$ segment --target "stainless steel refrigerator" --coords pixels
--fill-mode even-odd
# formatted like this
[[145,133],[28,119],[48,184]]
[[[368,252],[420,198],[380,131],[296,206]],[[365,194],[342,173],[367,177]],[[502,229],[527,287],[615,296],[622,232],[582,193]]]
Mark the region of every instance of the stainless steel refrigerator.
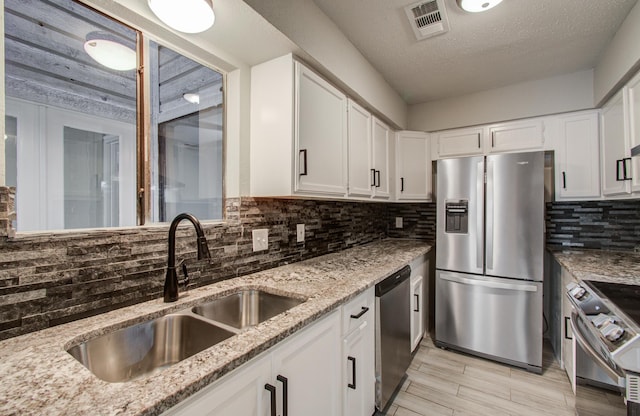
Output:
[[542,282],[543,278],[544,222],[544,152],[532,152],[437,160],[437,217],[435,314],[436,326],[435,331],[436,345],[459,350],[540,372],[542,363],[543,311]]

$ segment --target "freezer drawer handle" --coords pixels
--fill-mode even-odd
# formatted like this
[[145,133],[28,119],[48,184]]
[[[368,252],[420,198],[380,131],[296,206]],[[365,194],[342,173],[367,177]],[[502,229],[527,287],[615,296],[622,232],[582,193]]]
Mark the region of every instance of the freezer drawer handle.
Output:
[[415,298],[416,298],[416,302],[414,312],[420,312],[420,306],[419,308],[420,302],[419,294],[414,294]]
[[276,416],[276,387],[272,385],[267,383],[266,385],[265,383],[265,389],[269,391],[270,395],[270,415],[272,416]]
[[522,284],[513,284],[473,279],[457,276],[441,274],[440,277],[441,279],[464,284],[500,289],[511,290],[523,291],[536,292],[538,288],[534,285]]
[[288,380],[285,376],[277,375],[276,379],[281,382],[282,382],[283,386],[283,411],[282,416],[288,416]]
[[353,319],[358,319],[364,315],[369,309],[368,307],[362,307],[360,312],[356,315],[352,314],[349,316]]
[[348,356],[347,359],[352,362],[352,383],[348,383],[348,387],[354,390],[356,389],[356,358],[354,357]]

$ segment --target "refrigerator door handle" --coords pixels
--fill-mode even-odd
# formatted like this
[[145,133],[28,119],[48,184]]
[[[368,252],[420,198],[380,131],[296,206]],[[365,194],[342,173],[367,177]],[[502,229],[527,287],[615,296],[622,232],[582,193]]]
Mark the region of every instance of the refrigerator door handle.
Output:
[[499,289],[520,291],[535,292],[538,290],[536,285],[526,284],[516,284],[491,281],[468,278],[447,273],[441,273],[440,278],[444,280],[468,285],[485,287]]
[[483,214],[483,210],[484,178],[484,164],[481,160],[477,165],[476,197],[477,198],[476,213],[476,264],[477,268],[482,270],[484,261],[483,254],[483,231],[481,227],[484,222]]
[[494,162],[488,159],[487,158],[486,195],[486,244],[486,271],[493,270],[493,249],[494,243],[493,238],[494,232],[493,228],[494,224]]

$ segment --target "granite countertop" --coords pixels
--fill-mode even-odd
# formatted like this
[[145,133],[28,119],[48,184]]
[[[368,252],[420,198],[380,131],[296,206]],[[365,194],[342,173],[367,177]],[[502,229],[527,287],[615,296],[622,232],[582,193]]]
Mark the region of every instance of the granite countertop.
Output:
[[[431,249],[431,245],[421,241],[388,239],[343,251],[221,282],[181,293],[178,302],[168,304],[158,299],[0,342],[0,414],[66,414],[151,415],[160,414],[203,387],[274,345],[288,336],[349,300]],[[66,352],[67,348],[95,336],[169,313],[185,309],[203,301],[224,295],[242,287],[249,287],[300,298],[309,298],[305,302],[257,326],[248,328],[214,346],[163,370],[123,383],[102,382]]]
[[617,251],[578,249],[568,249],[549,247],[548,249],[562,266],[573,275],[576,279],[583,280],[590,280],[633,285],[640,285],[640,253]]

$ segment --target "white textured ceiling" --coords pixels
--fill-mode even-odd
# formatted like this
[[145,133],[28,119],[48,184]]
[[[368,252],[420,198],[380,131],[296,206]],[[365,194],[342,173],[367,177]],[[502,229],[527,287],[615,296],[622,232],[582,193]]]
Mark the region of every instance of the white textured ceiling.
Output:
[[405,6],[412,4],[417,0],[313,0],[341,30],[398,93],[410,104],[426,102],[500,87],[516,83],[589,69],[595,66],[600,56],[637,0],[505,0],[495,8],[480,14],[467,13],[458,8],[455,0],[444,0],[450,25],[449,33],[419,41],[415,39],[404,10]]

